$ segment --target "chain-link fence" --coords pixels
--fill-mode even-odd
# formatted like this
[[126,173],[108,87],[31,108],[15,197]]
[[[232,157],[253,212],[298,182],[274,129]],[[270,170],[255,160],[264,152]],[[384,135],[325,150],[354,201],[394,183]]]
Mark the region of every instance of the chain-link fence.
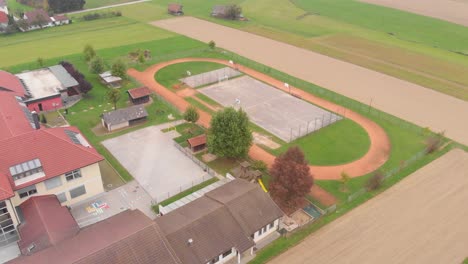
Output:
[[174,141],[174,146],[188,157],[196,164],[199,166],[206,172],[213,177],[217,177],[217,178],[221,179],[224,177],[222,176],[212,169],[206,164],[193,155],[192,151],[188,149],[183,147],[175,142]]

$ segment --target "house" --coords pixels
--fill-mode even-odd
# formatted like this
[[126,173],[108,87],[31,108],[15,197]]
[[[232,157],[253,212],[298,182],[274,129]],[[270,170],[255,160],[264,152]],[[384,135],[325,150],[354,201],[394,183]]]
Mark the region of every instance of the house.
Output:
[[184,7],[180,4],[174,3],[170,3],[168,6],[168,12],[169,14],[177,16],[184,15],[183,8]]
[[150,97],[151,93],[152,93],[150,89],[146,87],[141,87],[137,88],[131,89],[127,91],[130,100],[134,105],[147,103],[150,101]]
[[22,29],[26,31],[38,29],[46,27],[50,27],[54,26],[54,23],[45,10],[41,9],[36,9],[34,10],[25,12],[23,18],[27,23],[28,25],[28,29]]
[[6,0],[0,0],[0,12],[2,12],[6,14],[7,16],[9,13],[7,5]]
[[[241,180],[235,180],[207,193],[203,196],[160,217],[153,221],[138,210],[127,210],[102,221],[86,227],[64,239],[59,237],[60,243],[51,244],[48,248],[38,251],[30,256],[24,255],[9,262],[11,264],[59,264],[78,263],[95,264],[110,263],[117,264],[140,263],[177,264],[187,263],[194,264],[220,263],[233,262],[239,263],[246,254],[252,254],[255,245],[270,234],[277,230],[279,221],[283,214],[279,208],[268,195],[262,191],[258,185]],[[72,234],[75,230],[70,223],[68,230],[67,234]],[[52,215],[44,215],[48,220]]]
[[108,112],[102,114],[101,118],[102,124],[109,132],[115,130],[133,125],[145,121],[147,118],[148,114],[144,106],[140,105],[133,106]]
[[69,24],[71,23],[71,21],[67,16],[62,14],[63,15],[56,15],[52,17],[51,18],[51,19],[56,27],[57,26]]
[[192,152],[195,153],[204,150],[206,147],[207,140],[206,138],[206,134],[204,134],[188,139],[187,142]]
[[24,72],[16,75],[23,85],[24,89],[24,99],[23,101],[30,110],[38,112],[45,111],[55,110],[63,107],[63,102],[67,100],[69,96],[71,96],[79,94],[78,86],[79,86],[78,82],[70,75],[62,65],[53,66],[36,70]]
[[1,10],[0,11],[0,31],[1,31],[5,30],[8,26],[9,20],[7,15],[8,14]]
[[12,74],[0,71],[0,209],[2,213],[0,225],[0,246],[16,241],[18,237],[16,227],[21,221],[20,205],[32,196],[55,194],[62,205],[71,205],[104,192],[99,163],[104,159],[89,143],[76,127],[45,128],[40,126],[38,115],[29,111],[22,99],[24,91],[20,81]]
[[112,75],[110,71],[106,71],[106,72],[99,74],[99,76],[101,80],[102,83],[111,88],[120,88],[122,83],[122,78],[115,76]]

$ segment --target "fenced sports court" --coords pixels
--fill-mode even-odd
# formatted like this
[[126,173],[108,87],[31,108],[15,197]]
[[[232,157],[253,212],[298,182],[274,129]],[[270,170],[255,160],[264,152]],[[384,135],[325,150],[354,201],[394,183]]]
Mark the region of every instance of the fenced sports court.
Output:
[[220,82],[198,90],[224,106],[241,107],[249,116],[251,121],[283,140],[288,142],[311,133],[342,119],[342,117],[325,110],[295,97],[287,93],[259,81],[248,76],[244,76],[230,80]]
[[194,88],[222,81],[228,80],[238,76],[242,74],[238,71],[229,67],[225,67],[220,69],[195,75],[180,79],[180,81],[188,85],[189,86]]

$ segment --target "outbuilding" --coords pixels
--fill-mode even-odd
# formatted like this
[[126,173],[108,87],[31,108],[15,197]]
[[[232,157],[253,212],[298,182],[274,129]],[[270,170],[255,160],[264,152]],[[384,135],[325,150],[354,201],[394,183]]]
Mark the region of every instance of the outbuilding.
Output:
[[172,15],[179,16],[184,15],[183,8],[184,7],[180,4],[176,3],[170,3],[168,6],[168,13]]
[[101,118],[102,124],[109,132],[112,131],[146,121],[148,114],[144,106],[140,105],[135,105],[137,106],[133,106],[126,108],[120,109],[102,114]]
[[111,73],[111,71],[106,71],[106,72],[99,74],[99,76],[101,80],[102,83],[111,88],[120,88],[122,83],[122,78],[121,78],[117,76],[113,76]]
[[187,141],[190,148],[193,153],[198,152],[204,150],[206,147],[207,140],[206,138],[206,134],[204,134],[188,139]]
[[129,96],[130,101],[135,105],[142,104],[146,103],[150,101],[151,90],[149,88],[145,87],[138,87],[140,88],[136,88],[128,90],[127,92]]

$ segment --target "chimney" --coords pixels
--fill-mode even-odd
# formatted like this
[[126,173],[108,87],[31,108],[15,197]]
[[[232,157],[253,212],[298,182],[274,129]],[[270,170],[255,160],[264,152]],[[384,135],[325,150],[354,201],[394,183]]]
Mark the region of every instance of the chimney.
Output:
[[39,116],[37,112],[36,111],[32,111],[32,116],[34,124],[34,128],[37,130],[40,129],[40,125]]

